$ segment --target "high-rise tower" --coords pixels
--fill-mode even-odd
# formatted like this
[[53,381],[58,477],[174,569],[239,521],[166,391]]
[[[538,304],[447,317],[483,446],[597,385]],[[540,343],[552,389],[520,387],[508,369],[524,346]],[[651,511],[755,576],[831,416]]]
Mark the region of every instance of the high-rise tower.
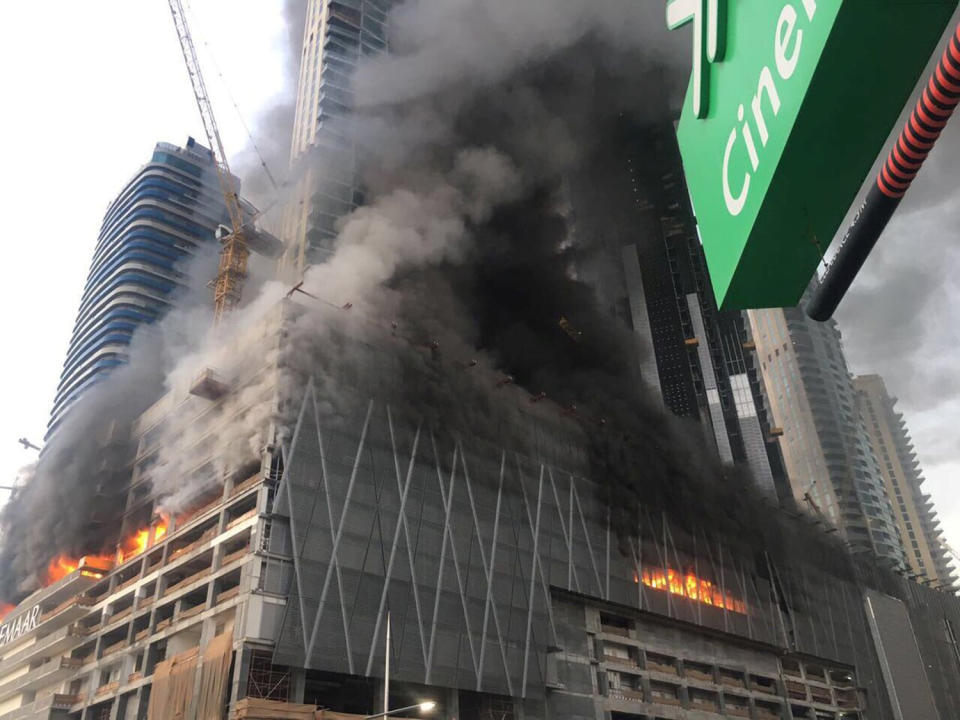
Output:
[[641,127],[623,121],[619,137],[609,155],[598,155],[597,166],[569,181],[576,233],[588,243],[601,242],[609,259],[592,279],[603,299],[639,338],[641,362],[638,371],[643,381],[671,413],[699,421],[723,462],[749,467],[757,484],[773,498],[779,485],[784,485],[782,463],[776,445],[767,443],[770,434],[753,355],[742,312],[719,312],[714,298],[689,201],[676,139],[671,126]]
[[794,497],[799,505],[825,518],[840,529],[853,550],[871,552],[898,567],[903,567],[904,557],[893,513],[867,431],[860,420],[852,377],[848,370],[841,342],[840,332],[835,322],[817,323],[806,317],[800,308],[748,311],[758,359],[774,421],[782,433],[779,442]]
[[923,579],[945,585],[952,585],[954,578],[948,563],[947,551],[940,540],[943,534],[930,496],[923,493],[921,486],[925,479],[902,413],[895,409],[897,400],[889,395],[883,379],[877,375],[865,375],[854,378],[859,413],[865,425],[884,480],[888,497],[894,506],[894,515],[904,547],[909,570]]
[[309,0],[302,49],[295,120],[291,151],[291,164],[297,173],[298,180],[286,210],[283,233],[286,249],[281,265],[283,272],[296,276],[306,266],[325,258],[336,235],[335,222],[361,203],[361,191],[357,184],[354,150],[345,121],[353,105],[353,74],[361,57],[379,54],[387,49],[386,19],[395,0]]
[[170,306],[183,282],[184,261],[193,255],[200,245],[215,242],[215,230],[226,218],[210,151],[189,137],[185,148],[166,143],[157,143],[150,161],[131,179],[108,208],[103,221],[54,402],[46,435],[49,439],[79,395],[126,361],[126,350],[137,327],[157,320]]

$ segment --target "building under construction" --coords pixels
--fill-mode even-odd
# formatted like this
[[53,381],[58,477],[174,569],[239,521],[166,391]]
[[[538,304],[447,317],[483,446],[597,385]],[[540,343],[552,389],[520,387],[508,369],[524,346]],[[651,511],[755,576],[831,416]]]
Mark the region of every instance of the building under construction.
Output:
[[[960,717],[960,603],[955,596],[880,572],[838,573],[810,558],[804,548],[745,548],[741,540],[690,526],[676,510],[638,507],[628,528],[610,503],[619,497],[607,478],[592,476],[578,423],[548,401],[534,403],[519,386],[498,386],[486,416],[497,426],[456,433],[429,423],[398,401],[397,386],[417,383],[413,369],[383,349],[399,339],[389,330],[354,332],[349,310],[325,310],[332,328],[319,346],[340,348],[342,362],[287,353],[304,309],[286,300],[250,326],[219,361],[146,411],[135,427],[137,451],[117,555],[63,564],[59,578],[12,609],[0,631],[0,718],[285,718],[367,716],[382,708],[388,615],[391,629],[389,707],[402,708],[432,699],[441,718],[724,718],[832,720]],[[424,348],[425,368],[451,362]],[[228,425],[244,427],[242,444],[234,445]],[[181,479],[170,485],[171,466]]]
[[747,332],[744,312],[719,310],[711,286],[684,175],[674,129],[670,123],[644,124],[629,119],[621,121],[607,151],[596,153],[595,167],[570,181],[577,236],[590,243],[602,245],[606,259],[594,283],[619,318],[635,334],[642,349],[640,373],[645,384],[672,414],[697,421],[722,461],[748,466],[758,487],[771,497],[784,496],[787,483],[783,462],[763,400],[753,343]]

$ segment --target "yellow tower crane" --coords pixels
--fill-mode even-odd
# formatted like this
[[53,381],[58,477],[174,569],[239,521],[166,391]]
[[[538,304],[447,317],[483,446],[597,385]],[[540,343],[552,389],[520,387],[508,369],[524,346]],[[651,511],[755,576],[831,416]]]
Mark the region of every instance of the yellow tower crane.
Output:
[[214,162],[219,182],[232,227],[220,235],[221,249],[218,271],[214,286],[214,323],[219,324],[225,314],[236,307],[240,300],[247,271],[247,265],[250,252],[241,203],[228,162],[199,64],[195,48],[181,0],[168,0],[185,62],[210,148],[214,156]]

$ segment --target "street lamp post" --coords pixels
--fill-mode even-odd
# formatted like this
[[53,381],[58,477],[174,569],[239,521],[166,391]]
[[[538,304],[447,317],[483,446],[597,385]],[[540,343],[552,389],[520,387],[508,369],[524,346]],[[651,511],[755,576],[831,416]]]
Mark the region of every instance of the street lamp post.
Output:
[[420,712],[425,713],[432,711],[436,706],[436,701],[425,701],[421,703],[391,710],[389,708],[389,687],[390,665],[391,617],[389,610],[386,615],[385,650],[384,682],[383,703],[383,712],[366,716],[362,720],[371,720],[388,717],[396,714],[419,709]]
[[384,684],[383,707],[383,716],[389,715],[389,687],[390,665],[391,620],[391,614],[388,609],[386,617],[385,648],[385,661]]

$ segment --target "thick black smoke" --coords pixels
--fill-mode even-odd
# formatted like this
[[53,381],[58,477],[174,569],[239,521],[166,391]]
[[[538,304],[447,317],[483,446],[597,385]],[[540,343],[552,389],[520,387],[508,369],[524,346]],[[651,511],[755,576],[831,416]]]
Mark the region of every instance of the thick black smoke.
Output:
[[[435,345],[419,381],[411,375],[398,390],[434,424],[468,433],[483,433],[483,423],[497,414],[465,387],[455,368],[472,352],[535,397],[546,395],[554,411],[576,420],[588,444],[591,469],[624,537],[634,533],[640,506],[665,511],[691,534],[701,531],[723,536],[751,551],[768,550],[780,561],[799,551],[839,573],[850,570],[842,545],[803,523],[783,522],[743,469],[724,467],[699,426],[672,416],[639,384],[636,340],[598,298],[597,289],[578,279],[578,269],[607,261],[605,239],[577,231],[605,225],[584,213],[631,216],[616,195],[605,208],[578,196],[582,189],[607,183],[615,162],[624,163],[623,127],[647,128],[672,122],[683,83],[675,69],[651,55],[644,39],[657,37],[660,25],[650,25],[633,4],[608,2],[594,18],[571,31],[580,8],[574,2],[549,36],[528,19],[560,12],[554,3],[449,2],[407,5],[399,16],[393,45],[398,54],[364,67],[357,88],[358,111],[353,123],[369,204],[343,222],[332,260],[307,274],[308,287],[334,303],[369,301],[382,322],[394,318],[415,347]],[[521,47],[510,44],[529,30]],[[638,242],[662,242],[651,234]],[[478,371],[478,382],[493,383]]]

